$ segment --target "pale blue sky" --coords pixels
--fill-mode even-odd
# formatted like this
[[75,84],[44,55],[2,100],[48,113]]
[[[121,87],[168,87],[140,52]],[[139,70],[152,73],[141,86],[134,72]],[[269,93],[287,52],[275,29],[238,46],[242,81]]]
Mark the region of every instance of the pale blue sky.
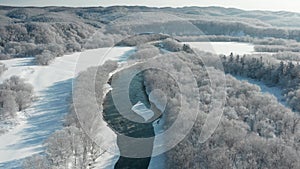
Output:
[[300,0],[0,0],[0,5],[25,6],[85,6],[101,6],[124,5],[140,5],[162,7],[171,6],[171,7],[194,6],[216,6],[231,7],[249,10],[264,10],[281,11],[279,10],[289,11],[300,12]]

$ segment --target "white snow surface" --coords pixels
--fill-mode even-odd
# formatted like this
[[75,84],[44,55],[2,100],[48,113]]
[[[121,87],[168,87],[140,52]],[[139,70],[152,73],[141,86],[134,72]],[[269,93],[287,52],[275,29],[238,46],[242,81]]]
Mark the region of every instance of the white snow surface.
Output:
[[[131,53],[134,48],[128,47],[117,47],[113,48],[104,48],[89,50],[68,55],[57,58],[48,66],[39,66],[34,64],[34,58],[20,58],[2,61],[7,67],[8,69],[0,78],[0,82],[14,75],[20,76],[20,77],[25,79],[25,81],[33,85],[37,100],[28,108],[23,112],[18,113],[20,114],[26,114],[26,116],[21,116],[19,124],[0,136],[0,168],[21,168],[21,163],[22,159],[41,152],[44,150],[43,143],[53,132],[61,128],[64,117],[68,112],[72,89],[72,81],[78,72],[86,69],[89,67],[103,64],[107,60],[118,60]],[[109,161],[110,156],[105,156],[109,159],[101,158],[105,161]],[[106,126],[108,132],[114,132]],[[80,57],[80,63],[77,62]]]
[[132,105],[132,111],[136,113],[140,116],[144,118],[145,121],[147,121],[153,117],[154,116],[154,112],[146,107],[147,106],[143,105],[145,104],[139,101],[140,102],[136,103],[133,107]]
[[254,45],[249,43],[231,42],[183,42],[184,44],[188,44],[193,48],[199,49],[199,50],[215,54],[220,54],[229,55],[231,52],[236,55],[239,54],[239,55],[248,54],[273,54],[275,53],[263,52],[255,52],[254,47]]

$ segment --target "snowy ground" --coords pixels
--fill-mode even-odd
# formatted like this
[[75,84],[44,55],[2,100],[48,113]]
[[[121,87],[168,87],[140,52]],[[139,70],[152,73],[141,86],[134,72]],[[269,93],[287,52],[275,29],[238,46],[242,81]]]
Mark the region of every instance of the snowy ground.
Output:
[[128,54],[132,52],[133,48],[124,47],[110,49],[105,48],[90,50],[80,53],[76,53],[58,58],[49,66],[38,66],[33,63],[33,58],[24,58],[2,61],[9,69],[1,76],[0,81],[8,78],[13,75],[17,75],[25,79],[29,83],[33,85],[37,99],[31,106],[22,113],[27,115],[20,118],[19,124],[4,134],[0,136],[0,168],[10,169],[11,168],[20,168],[21,160],[32,155],[43,151],[43,143],[48,136],[56,130],[61,128],[64,115],[68,112],[68,104],[70,103],[72,87],[72,81],[76,73],[91,66],[96,66],[104,63],[104,61],[109,59],[114,60],[124,59]]
[[275,53],[267,52],[255,52],[254,47],[254,45],[249,43],[231,42],[182,42],[185,44],[189,44],[192,48],[196,48],[203,51],[212,53],[217,54],[222,54],[229,55],[231,52],[236,55],[237,54],[241,55],[246,54],[273,54]]

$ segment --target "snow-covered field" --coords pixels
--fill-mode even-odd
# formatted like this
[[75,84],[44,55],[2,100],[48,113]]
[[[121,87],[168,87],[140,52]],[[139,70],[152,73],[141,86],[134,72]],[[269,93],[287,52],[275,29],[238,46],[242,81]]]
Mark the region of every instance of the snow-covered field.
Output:
[[[241,55],[248,54],[261,54],[261,52],[255,52],[254,47],[254,45],[249,43],[230,42],[184,42],[185,44],[189,44],[192,48],[196,48],[203,51],[212,53],[216,54],[220,54],[229,55],[231,52],[236,55],[237,54]],[[263,52],[263,54],[272,54],[274,53]]]
[[70,102],[72,89],[72,81],[78,72],[84,70],[89,67],[103,64],[105,60],[122,60],[134,49],[129,47],[119,47],[117,48],[104,48],[96,49],[64,56],[55,59],[55,61],[48,66],[39,66],[35,65],[32,58],[24,58],[2,61],[9,69],[1,76],[0,81],[8,78],[11,76],[16,75],[26,79],[27,82],[33,85],[37,99],[32,105],[23,112],[19,113],[27,115],[19,119],[19,124],[4,134],[0,136],[0,168],[20,168],[21,160],[32,155],[43,151],[43,143],[48,136],[56,130],[61,128],[64,116],[68,111],[68,106]]

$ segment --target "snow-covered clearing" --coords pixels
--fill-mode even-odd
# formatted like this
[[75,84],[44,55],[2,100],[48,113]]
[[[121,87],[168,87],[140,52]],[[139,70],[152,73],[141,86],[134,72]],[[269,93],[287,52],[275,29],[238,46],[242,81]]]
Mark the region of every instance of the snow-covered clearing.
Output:
[[255,52],[254,47],[254,45],[249,43],[231,42],[182,42],[185,44],[189,44],[192,48],[196,48],[203,51],[216,54],[220,54],[229,55],[230,53],[242,55],[245,54],[273,54],[275,53],[261,52]]
[[29,115],[26,117],[20,118],[19,124],[4,134],[0,136],[0,168],[20,168],[21,160],[32,155],[43,151],[43,143],[48,136],[56,130],[61,128],[64,116],[68,111],[72,89],[72,80],[78,72],[84,70],[89,67],[103,64],[105,60],[123,60],[128,54],[132,52],[133,48],[127,47],[119,47],[115,48],[99,48],[101,49],[88,50],[84,52],[67,55],[55,59],[55,61],[48,66],[39,66],[35,65],[32,58],[21,58],[2,61],[9,69],[1,76],[0,81],[8,78],[11,76],[16,75],[26,79],[27,82],[33,85],[37,99],[30,107],[26,109],[23,113]]

